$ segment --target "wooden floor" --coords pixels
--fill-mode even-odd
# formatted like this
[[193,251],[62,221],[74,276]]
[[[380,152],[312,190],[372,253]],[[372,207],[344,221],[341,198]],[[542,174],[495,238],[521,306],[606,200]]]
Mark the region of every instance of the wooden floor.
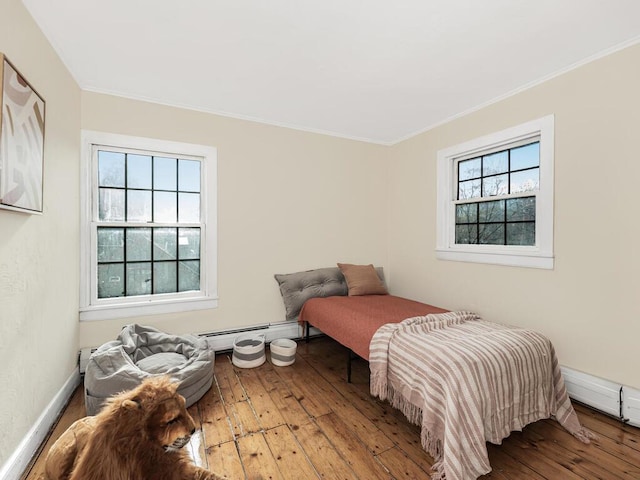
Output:
[[[345,382],[346,349],[327,338],[322,336],[306,344],[300,341],[295,365],[275,368],[269,362],[256,369],[238,369],[231,365],[229,355],[219,354],[216,358],[214,387],[190,411],[201,428],[193,443],[197,462],[230,479],[356,479],[363,480],[386,479],[428,479],[432,460],[420,446],[418,427],[408,423],[400,412],[369,396],[368,364],[362,360],[354,360],[352,384]],[[481,479],[542,479],[555,480],[588,479],[640,479],[640,431],[577,404],[576,409],[583,424],[598,434],[600,439],[588,445],[580,443],[554,421],[546,420],[527,426],[523,432],[514,432],[499,446],[488,444],[492,472]],[[22,480],[42,479],[42,459],[50,444],[75,420],[85,414],[81,389],[78,389],[39,457]]]

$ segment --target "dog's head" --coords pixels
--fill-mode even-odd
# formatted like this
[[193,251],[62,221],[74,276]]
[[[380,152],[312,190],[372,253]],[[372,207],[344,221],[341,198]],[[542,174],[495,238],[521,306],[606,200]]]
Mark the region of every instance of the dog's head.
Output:
[[145,380],[140,386],[133,390],[122,394],[115,400],[113,406],[118,406],[129,413],[121,419],[129,423],[129,428],[133,430],[132,435],[136,431],[145,436],[148,441],[168,451],[180,449],[188,442],[195,429],[195,425],[193,419],[187,410],[184,397],[177,393],[178,385],[165,376],[161,377],[155,377]]

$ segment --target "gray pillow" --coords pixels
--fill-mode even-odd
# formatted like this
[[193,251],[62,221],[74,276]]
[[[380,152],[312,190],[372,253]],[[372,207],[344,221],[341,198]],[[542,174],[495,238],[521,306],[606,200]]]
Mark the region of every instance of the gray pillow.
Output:
[[[288,274],[276,274],[274,276],[279,285],[281,294],[284,302],[286,313],[286,320],[297,320],[303,305],[308,299],[317,297],[340,296],[346,296],[348,293],[348,288],[344,277],[339,268],[335,267],[330,267]],[[384,282],[384,275],[381,267],[377,267],[376,270],[380,278]]]

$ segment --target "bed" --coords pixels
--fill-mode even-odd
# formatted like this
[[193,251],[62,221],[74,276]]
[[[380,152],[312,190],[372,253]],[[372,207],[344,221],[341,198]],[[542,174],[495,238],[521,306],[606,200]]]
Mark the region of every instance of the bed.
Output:
[[284,300],[288,318],[317,328],[369,362],[371,393],[402,411],[409,420],[421,426],[421,444],[434,459],[432,479],[461,480],[475,479],[491,471],[485,442],[498,444],[512,432],[538,420],[553,417],[569,432],[586,444],[595,436],[581,426],[566,391],[555,352],[550,341],[538,332],[485,321],[472,312],[449,312],[441,308],[388,294],[381,268],[339,264],[337,269],[329,268],[276,276]]

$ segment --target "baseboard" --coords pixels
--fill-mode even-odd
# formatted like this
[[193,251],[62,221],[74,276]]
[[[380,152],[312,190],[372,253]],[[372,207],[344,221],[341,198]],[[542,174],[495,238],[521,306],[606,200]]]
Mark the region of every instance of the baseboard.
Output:
[[627,386],[564,367],[560,367],[562,372],[568,393],[571,398],[595,409],[617,418],[624,422],[640,428],[640,391]]
[[76,388],[80,383],[80,375],[77,369],[75,369],[60,390],[46,407],[40,416],[14,452],[5,463],[0,471],[0,480],[19,480],[44,441],[65,407]]
[[621,385],[616,383],[565,367],[561,367],[566,387],[570,397],[578,401],[610,415],[620,417],[620,406],[621,402],[620,391]]
[[640,427],[640,391],[627,387],[623,387],[623,411],[624,421],[636,427]]
[[294,339],[301,338],[302,334],[302,327],[296,322],[291,321],[279,323],[260,325],[239,329],[206,333],[199,334],[205,338],[208,343],[210,348],[217,352],[229,350],[232,350],[234,340],[237,336],[252,333],[265,335],[266,341],[268,343],[275,339],[284,338]]

